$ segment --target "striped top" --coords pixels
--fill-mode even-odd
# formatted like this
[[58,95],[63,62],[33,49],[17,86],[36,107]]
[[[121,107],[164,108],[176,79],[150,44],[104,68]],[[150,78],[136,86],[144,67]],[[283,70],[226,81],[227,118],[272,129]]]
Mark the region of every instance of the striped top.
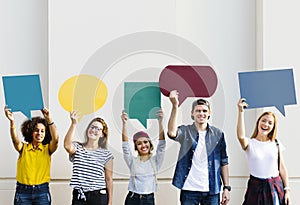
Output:
[[91,151],[86,149],[83,145],[77,142],[73,142],[76,149],[75,153],[72,155],[70,155],[70,160],[73,164],[73,171],[71,180],[70,184],[73,189],[82,189],[84,192],[97,190],[101,189],[106,188],[105,177],[104,169],[107,162],[113,159],[113,155],[109,150],[101,148],[96,149]]

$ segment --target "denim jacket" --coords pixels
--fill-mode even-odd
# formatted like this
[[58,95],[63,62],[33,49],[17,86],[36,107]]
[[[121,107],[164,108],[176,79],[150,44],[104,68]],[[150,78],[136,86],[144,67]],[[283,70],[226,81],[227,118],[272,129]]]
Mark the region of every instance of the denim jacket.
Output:
[[[221,172],[220,167],[228,164],[228,156],[226,150],[226,144],[223,132],[219,129],[213,126],[208,125],[207,132],[205,139],[207,153],[208,159],[209,183],[209,194],[216,194],[220,193],[221,185]],[[182,189],[182,188],[191,168],[192,164],[193,155],[197,145],[199,136],[196,126],[194,124],[190,125],[183,125],[178,127],[177,137],[173,138],[170,138],[180,143],[181,145],[172,184],[177,188]]]

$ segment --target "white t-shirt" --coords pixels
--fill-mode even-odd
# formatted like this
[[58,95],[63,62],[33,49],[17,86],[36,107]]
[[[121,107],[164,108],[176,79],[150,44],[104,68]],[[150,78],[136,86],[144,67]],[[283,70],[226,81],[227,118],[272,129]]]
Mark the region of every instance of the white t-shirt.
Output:
[[[249,138],[249,143],[247,148],[246,153],[248,160],[248,164],[250,172],[251,175],[256,177],[265,179],[266,178],[275,177],[279,175],[278,164],[278,149],[275,141],[271,142],[270,140],[265,142],[259,141],[253,138],[251,138],[250,140]],[[284,148],[279,141],[280,150],[282,151]]]
[[209,190],[209,185],[208,164],[208,160],[205,141],[206,131],[199,131],[199,136],[198,143],[193,156],[191,170],[190,170],[187,178],[182,189],[184,190],[195,191],[208,192]]

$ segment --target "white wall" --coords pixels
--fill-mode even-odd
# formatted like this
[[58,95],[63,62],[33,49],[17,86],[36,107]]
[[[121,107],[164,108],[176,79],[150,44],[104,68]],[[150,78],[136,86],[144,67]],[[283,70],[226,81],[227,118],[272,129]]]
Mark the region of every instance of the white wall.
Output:
[[[0,67],[1,75],[36,73],[41,75],[45,103],[51,110],[61,136],[59,150],[53,155],[51,191],[54,204],[70,204],[71,190],[68,185],[72,167],[62,145],[63,137],[69,126],[69,115],[58,102],[58,91],[63,82],[72,76],[84,73],[95,75],[102,79],[108,86],[109,96],[105,106],[95,113],[84,117],[78,127],[78,138],[80,138],[87,123],[95,114],[105,118],[110,128],[110,147],[115,156],[114,175],[114,205],[123,204],[127,189],[128,170],[124,163],[121,153],[120,124],[120,114],[122,107],[122,85],[124,81],[157,81],[160,71],[168,64],[180,63],[184,60],[197,64],[202,62],[211,64],[218,76],[219,83],[216,93],[211,98],[213,113],[211,123],[223,129],[227,135],[227,141],[230,158],[230,180],[233,187],[231,204],[241,204],[245,189],[248,171],[244,155],[237,142],[235,132],[237,111],[236,105],[239,95],[237,73],[243,71],[251,71],[256,69],[291,66],[295,67],[295,77],[300,76],[297,72],[296,45],[297,41],[293,25],[287,28],[290,35],[286,36],[278,26],[288,27],[284,22],[296,21],[296,16],[291,16],[289,10],[296,7],[292,3],[264,1],[264,5],[249,1],[230,0],[225,2],[202,0],[184,2],[171,0],[161,1],[117,1],[112,2],[92,0],[82,2],[77,0],[49,1],[49,32],[47,28],[47,1],[32,1],[0,0],[0,22],[1,28],[0,45]],[[196,60],[190,52],[191,59],[179,52],[183,56],[169,55],[163,52],[150,52],[144,49],[143,45],[135,45],[135,41],[127,37],[138,35],[142,30],[150,39],[154,32],[167,32],[171,37],[178,36],[179,41],[188,41],[202,51],[203,59]],[[3,140],[0,156],[5,156],[0,162],[0,198],[6,200],[4,204],[11,204],[14,191],[14,180],[17,155],[13,149],[9,136],[7,119],[0,115]],[[167,138],[167,148],[166,159],[159,175],[160,190],[157,194],[157,204],[178,204],[178,192],[171,184],[178,146]],[[282,139],[287,148],[285,155],[287,165],[290,171],[293,190],[292,194],[299,190],[299,176],[292,157],[296,150],[296,143],[288,138]],[[299,110],[298,106],[288,106],[286,118],[280,117],[280,135],[292,136]],[[183,123],[190,123],[188,114],[192,99],[187,99],[182,105],[180,114]],[[250,110],[246,113],[248,134],[252,132],[257,110]],[[161,97],[166,118],[169,116],[170,104],[166,97]],[[156,122],[149,120],[149,132],[156,133]],[[283,20],[281,14],[273,12],[280,8],[286,12]],[[132,121],[132,130],[141,128],[140,124]],[[162,42],[162,46],[155,47],[157,51],[164,51],[166,42]],[[139,52],[125,53],[136,47],[140,48]],[[19,125],[24,119],[20,113],[17,118]],[[121,55],[120,59],[109,58]],[[49,43],[47,49],[47,37],[49,33]],[[291,55],[284,55],[288,49]],[[277,45],[283,41],[289,43]],[[126,45],[127,41],[134,44]],[[3,97],[0,103],[4,105]],[[295,203],[297,198],[293,195]],[[298,12],[290,12],[294,15]]]
[[[0,160],[0,194],[1,204],[7,205],[12,203],[15,185],[16,161],[18,156],[11,143],[9,132],[9,123],[4,115],[3,110],[5,103],[2,82],[2,76],[9,75],[39,74],[41,80],[43,96],[45,106],[49,107],[48,88],[49,83],[48,78],[48,32],[47,19],[48,8],[47,1],[33,0],[24,1],[16,0],[0,0],[0,71],[1,77],[0,82],[1,86],[0,93],[0,105],[1,109],[0,122],[1,137]],[[25,116],[20,113],[15,115],[17,126],[25,120]],[[35,111],[31,114],[36,115],[41,114]]]
[[277,110],[279,125],[278,135],[286,147],[284,154],[285,162],[289,171],[291,188],[292,203],[299,203],[300,199],[297,194],[300,190],[300,174],[297,163],[295,163],[297,154],[299,151],[300,138],[299,140],[297,129],[298,124],[298,119],[300,112],[299,105],[300,61],[298,56],[300,44],[299,38],[300,32],[297,25],[300,13],[297,10],[300,4],[296,1],[283,2],[278,0],[272,1],[268,0],[262,2],[261,6],[263,15],[262,16],[263,27],[262,32],[263,43],[262,50],[262,64],[265,69],[276,68],[293,68],[296,92],[298,105],[285,106],[286,113],[286,117],[283,117]]

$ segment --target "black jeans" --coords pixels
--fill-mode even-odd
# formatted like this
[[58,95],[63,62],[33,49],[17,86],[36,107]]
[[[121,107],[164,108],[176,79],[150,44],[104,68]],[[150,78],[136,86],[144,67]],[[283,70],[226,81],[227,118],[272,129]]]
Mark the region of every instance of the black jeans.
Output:
[[126,205],[154,205],[155,203],[154,193],[148,194],[137,194],[129,191],[129,192],[126,197],[125,204]]
[[85,192],[81,192],[81,190],[75,189],[73,189],[73,192],[72,205],[107,205],[108,201],[108,197],[106,189],[97,190],[93,191]]

